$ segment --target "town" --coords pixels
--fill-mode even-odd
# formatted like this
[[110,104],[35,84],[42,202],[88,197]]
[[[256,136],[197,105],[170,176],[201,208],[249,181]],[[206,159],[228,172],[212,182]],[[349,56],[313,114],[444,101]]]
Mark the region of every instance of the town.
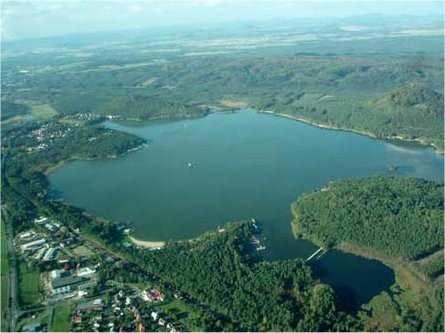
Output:
[[[143,283],[121,283],[116,279],[107,278],[109,272],[127,265],[122,259],[94,243],[87,240],[80,235],[78,230],[73,230],[48,217],[42,216],[34,219],[32,228],[18,234],[14,239],[14,249],[17,254],[18,275],[18,302],[22,305],[19,313],[16,330],[34,332],[41,331],[110,331],[134,331],[138,332],[153,331],[174,332],[186,329],[181,312],[185,305],[184,298],[179,291],[168,289],[156,283],[155,279],[145,274]],[[126,234],[130,231],[121,226],[121,231]],[[126,248],[134,245],[124,242]]]

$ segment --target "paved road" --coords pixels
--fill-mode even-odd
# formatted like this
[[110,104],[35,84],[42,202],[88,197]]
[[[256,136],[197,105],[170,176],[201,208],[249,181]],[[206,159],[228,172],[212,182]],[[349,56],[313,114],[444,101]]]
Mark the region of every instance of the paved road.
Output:
[[17,297],[17,263],[15,250],[13,242],[13,231],[11,223],[9,223],[7,216],[7,212],[2,206],[2,212],[3,220],[5,224],[5,228],[7,243],[9,262],[10,267],[9,270],[9,305],[10,326],[9,328],[11,332],[15,332],[17,320],[20,314]]

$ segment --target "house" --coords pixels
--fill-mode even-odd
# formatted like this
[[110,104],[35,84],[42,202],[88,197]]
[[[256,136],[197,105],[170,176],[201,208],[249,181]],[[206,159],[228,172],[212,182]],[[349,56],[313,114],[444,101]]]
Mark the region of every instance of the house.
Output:
[[158,317],[158,313],[153,311],[154,312],[150,312],[152,313],[150,314],[153,320],[156,321]]
[[161,326],[165,326],[165,322],[166,324],[165,319],[164,321],[161,317],[158,322],[159,325]]
[[82,316],[80,312],[76,312],[76,314],[74,316],[72,321],[74,322],[72,323],[79,324],[82,322]]
[[160,291],[156,289],[152,289],[148,294],[149,299],[151,299],[151,301],[162,301],[164,300],[164,296]]
[[93,301],[93,305],[98,306],[103,306],[103,304],[102,299],[96,299]]

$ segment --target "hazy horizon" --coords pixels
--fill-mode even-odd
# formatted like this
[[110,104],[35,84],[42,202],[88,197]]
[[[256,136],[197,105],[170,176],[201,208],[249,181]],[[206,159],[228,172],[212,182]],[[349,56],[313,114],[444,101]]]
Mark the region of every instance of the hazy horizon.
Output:
[[139,29],[158,28],[172,26],[185,25],[189,26],[231,23],[243,23],[304,18],[321,19],[326,18],[338,18],[367,15],[404,16],[414,16],[429,17],[433,20],[442,19],[443,5],[441,1],[335,1],[250,1],[214,0],[164,1],[153,0],[139,1],[102,1],[67,0],[63,1],[4,1],[1,8],[2,36],[3,41],[87,33]]

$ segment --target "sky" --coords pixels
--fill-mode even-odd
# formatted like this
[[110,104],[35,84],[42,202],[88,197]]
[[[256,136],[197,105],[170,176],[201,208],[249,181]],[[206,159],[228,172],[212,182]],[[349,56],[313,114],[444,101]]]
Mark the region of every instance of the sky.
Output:
[[378,0],[374,1],[360,0],[349,1],[329,0],[308,0],[304,1],[278,0],[122,0],[118,1],[84,0],[19,0],[15,1],[3,0],[1,4],[1,35],[3,40],[8,40],[93,32],[100,31],[110,31],[191,24],[198,25],[204,25],[212,23],[248,22],[274,19],[340,17],[372,14],[395,15],[418,15],[423,16],[443,14],[443,1],[416,1],[404,0],[394,1]]

